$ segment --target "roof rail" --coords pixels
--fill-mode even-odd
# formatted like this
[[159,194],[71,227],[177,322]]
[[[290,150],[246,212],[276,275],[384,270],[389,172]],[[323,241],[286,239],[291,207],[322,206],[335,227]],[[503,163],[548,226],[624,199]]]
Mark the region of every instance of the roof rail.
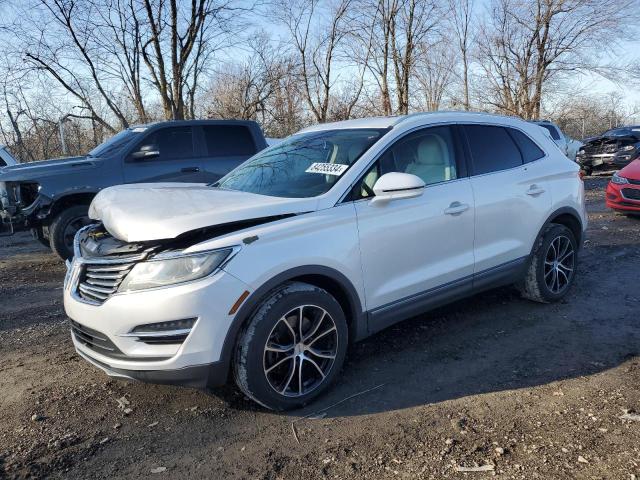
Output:
[[425,117],[430,116],[436,114],[445,114],[450,113],[456,114],[475,115],[490,116],[503,118],[507,117],[508,118],[521,119],[520,117],[513,115],[508,115],[486,112],[474,111],[452,110],[440,110],[436,111],[422,112],[417,112],[406,115],[400,116],[398,118],[393,124],[395,126],[413,118],[425,116]]

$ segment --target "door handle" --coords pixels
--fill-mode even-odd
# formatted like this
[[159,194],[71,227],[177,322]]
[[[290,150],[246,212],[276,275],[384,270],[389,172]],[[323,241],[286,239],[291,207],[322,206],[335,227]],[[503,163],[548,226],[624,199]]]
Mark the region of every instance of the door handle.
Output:
[[467,204],[463,204],[460,202],[456,201],[451,203],[449,207],[444,210],[444,213],[448,215],[453,215],[453,216],[462,214],[464,212],[469,209],[469,205]]
[[199,172],[201,168],[197,167],[185,167],[181,169],[181,172],[186,173],[192,173]]
[[536,196],[541,194],[545,192],[546,191],[542,188],[541,188],[535,184],[534,184],[530,186],[531,187],[527,190],[526,194],[532,196]]

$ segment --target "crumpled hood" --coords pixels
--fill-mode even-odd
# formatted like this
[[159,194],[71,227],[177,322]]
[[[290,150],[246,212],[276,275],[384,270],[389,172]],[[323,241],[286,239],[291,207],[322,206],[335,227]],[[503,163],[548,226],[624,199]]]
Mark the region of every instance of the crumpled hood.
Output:
[[619,143],[623,146],[632,144],[639,143],[640,139],[634,135],[603,135],[596,137],[591,137],[583,140],[585,146],[590,146],[602,144],[607,143]]
[[15,181],[36,180],[47,176],[58,175],[65,175],[79,169],[94,168],[100,161],[99,159],[86,157],[68,157],[66,158],[54,159],[24,163],[2,167],[0,170],[0,181]]
[[280,198],[215,188],[203,184],[154,183],[150,184],[133,184],[110,187],[103,190],[95,197],[90,207],[89,215],[92,219],[101,221],[108,232],[115,237],[125,242],[136,242],[176,238],[180,234],[201,228],[272,216],[309,212],[317,209],[317,200],[313,198]]

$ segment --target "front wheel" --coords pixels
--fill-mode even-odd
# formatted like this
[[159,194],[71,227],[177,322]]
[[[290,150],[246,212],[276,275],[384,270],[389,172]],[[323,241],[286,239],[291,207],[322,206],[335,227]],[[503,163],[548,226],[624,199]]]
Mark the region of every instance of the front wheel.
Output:
[[267,408],[278,410],[287,410],[302,407],[323,393],[337,377],[344,361],[348,342],[348,332],[345,315],[339,303],[327,291],[315,286],[298,282],[291,282],[283,285],[266,298],[255,312],[242,332],[239,339],[234,363],[234,375],[237,385],[246,395]]
[[546,303],[557,301],[564,297],[573,283],[576,274],[578,245],[573,232],[564,225],[551,224],[541,236],[531,257],[526,275],[518,287],[524,297],[534,301]]
[[55,253],[64,260],[69,259],[73,257],[73,244],[75,235],[79,229],[91,223],[88,213],[88,206],[84,205],[76,205],[65,209],[58,214],[52,222],[49,228],[49,244],[54,253]]

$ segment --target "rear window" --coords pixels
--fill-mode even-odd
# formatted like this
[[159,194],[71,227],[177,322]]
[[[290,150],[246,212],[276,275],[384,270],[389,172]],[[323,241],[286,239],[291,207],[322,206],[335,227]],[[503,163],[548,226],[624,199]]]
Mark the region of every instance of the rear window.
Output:
[[466,125],[465,128],[473,161],[475,175],[489,173],[513,168],[523,164],[522,157],[519,149],[505,128],[497,126],[475,125]]
[[556,140],[560,140],[560,136],[557,130],[554,126],[549,124],[539,123],[538,125],[544,128],[550,132],[552,139]]
[[243,155],[250,156],[256,153],[256,146],[250,131],[247,127],[243,126],[223,125],[211,125],[203,127],[208,156],[238,156]]
[[526,135],[520,131],[515,129],[508,129],[508,130],[520,149],[525,163],[529,163],[544,157],[545,153]]

